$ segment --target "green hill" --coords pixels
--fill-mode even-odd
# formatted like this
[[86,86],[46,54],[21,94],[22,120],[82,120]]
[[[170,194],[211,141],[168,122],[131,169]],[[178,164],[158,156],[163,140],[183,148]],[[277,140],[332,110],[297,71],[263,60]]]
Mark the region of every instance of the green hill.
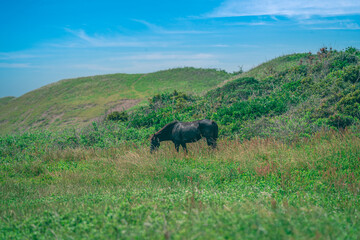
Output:
[[31,128],[54,128],[68,126],[81,126],[95,120],[108,111],[129,109],[154,94],[166,91],[180,90],[197,94],[201,93],[228,79],[231,75],[225,72],[212,69],[178,68],[146,74],[116,74],[86,77],[64,80],[51,84],[30,92],[18,98],[2,98],[0,102],[0,133],[25,130]]
[[5,105],[9,103],[7,102],[9,102],[15,98],[16,97],[14,97],[8,96],[10,97],[6,97],[0,98],[0,106],[4,106]]
[[[32,126],[40,129],[9,134],[0,134],[0,239],[69,239],[113,239],[305,239],[358,239],[360,235],[360,100],[360,51],[353,48],[339,51],[323,48],[315,54],[295,54],[279,57],[238,76],[230,75],[222,71],[191,69],[176,69],[145,75],[129,75],[121,74],[66,80],[42,88],[16,99],[6,98],[0,99],[0,103],[13,109],[6,110],[12,114],[19,113],[18,125],[31,126],[30,120],[61,108],[63,115],[52,123],[41,122]],[[189,121],[209,117],[218,123],[220,132],[216,151],[208,148],[204,140],[188,144],[189,151],[177,153],[172,142],[163,142],[157,152],[150,154],[149,137],[166,124],[174,120]],[[150,95],[149,100],[116,118],[97,121],[77,129],[43,130],[42,126],[50,127],[67,119],[69,124],[81,124],[76,119],[91,112],[95,117],[102,114],[90,109],[121,108],[120,101],[140,101]],[[2,124],[10,129],[14,125]],[[206,90],[205,94],[195,94]]]
[[286,139],[306,137],[322,129],[354,127],[360,122],[360,51],[350,47],[343,51],[330,50],[323,48],[315,54],[308,53],[283,56],[262,64],[251,70],[222,83],[217,87],[210,90],[203,97],[196,97],[182,93],[162,94],[153,97],[148,105],[130,115],[128,124],[137,128],[142,127],[154,127],[158,129],[165,124],[174,120],[189,121],[204,118],[209,118],[218,122],[220,126],[220,135],[241,138],[266,137]]
[[49,85],[14,99],[5,98],[0,101],[0,126],[2,134],[18,130],[84,126],[113,110],[122,111],[138,106],[131,111],[125,128],[133,127],[137,131],[151,127],[156,129],[174,120],[188,121],[204,118],[215,119],[220,125],[221,134],[246,138],[259,136],[264,137],[294,138],[306,136],[324,128],[345,128],[360,122],[360,51],[354,48],[348,48],[343,51],[322,48],[316,54],[306,53],[293,54],[279,57],[258,66],[245,73],[236,75],[212,69],[179,68],[147,74],[116,74],[65,80]]

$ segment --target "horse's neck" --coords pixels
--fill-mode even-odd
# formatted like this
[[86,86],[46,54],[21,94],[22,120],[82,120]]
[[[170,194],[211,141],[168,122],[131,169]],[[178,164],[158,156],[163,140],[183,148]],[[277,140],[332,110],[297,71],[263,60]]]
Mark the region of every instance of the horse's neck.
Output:
[[169,127],[164,129],[159,133],[157,134],[157,138],[158,137],[160,141],[167,141],[172,139],[171,135],[171,131],[172,131],[173,126],[174,125],[170,126]]
[[166,141],[171,140],[171,138],[170,134],[169,134],[166,132],[162,132],[157,135],[157,137],[158,137],[160,141]]

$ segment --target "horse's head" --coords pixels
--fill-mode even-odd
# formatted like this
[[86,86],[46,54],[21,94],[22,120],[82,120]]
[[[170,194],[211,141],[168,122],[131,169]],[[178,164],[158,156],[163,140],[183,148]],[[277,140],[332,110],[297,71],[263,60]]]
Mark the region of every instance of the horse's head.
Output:
[[160,145],[160,139],[154,134],[150,139],[151,143],[150,148],[150,153],[154,152],[153,151],[158,149]]

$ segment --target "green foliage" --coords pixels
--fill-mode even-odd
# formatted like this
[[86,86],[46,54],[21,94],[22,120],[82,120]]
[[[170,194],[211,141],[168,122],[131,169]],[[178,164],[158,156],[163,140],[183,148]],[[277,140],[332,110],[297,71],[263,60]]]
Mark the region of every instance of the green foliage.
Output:
[[[319,238],[354,239],[359,236],[360,150],[360,115],[359,50],[351,48],[339,52],[323,48],[316,54],[295,54],[278,58],[200,96],[173,90],[152,95],[148,103],[128,112],[128,120],[96,122],[81,128],[67,128],[57,131],[35,130],[14,134],[0,135],[0,239],[49,239],[53,238],[96,239],[216,239],[220,238],[237,239],[306,239]],[[196,120],[209,117],[219,122],[220,136],[217,151],[208,150],[203,141],[189,144],[189,155],[176,154],[172,143],[162,143],[160,150],[154,154],[149,153],[149,136],[166,124],[174,120],[186,121]],[[162,72],[158,75],[166,82],[167,72]],[[185,72],[196,74],[193,68],[185,68]],[[211,74],[227,75],[226,73],[214,70]],[[181,70],[172,70],[181,76]],[[154,81],[154,75],[146,79]]]
[[151,98],[149,98],[149,106],[152,110],[156,111],[161,108],[167,105],[171,105],[176,109],[180,109],[185,107],[190,103],[194,101],[195,101],[195,97],[175,90],[171,93],[164,93],[155,95]]
[[120,112],[116,111],[114,111],[112,112],[106,116],[106,120],[111,121],[117,121],[126,122],[128,120],[129,116],[127,112],[125,111]]
[[194,107],[199,99],[198,97],[180,92],[177,92],[176,90],[170,93],[166,93],[158,94],[149,99],[149,105],[139,108],[133,111],[130,115],[129,122],[130,126],[135,127],[148,127],[153,126],[158,130],[166,124],[175,120],[180,120],[184,121],[192,119],[190,116],[193,114]]
[[259,83],[256,79],[248,77],[246,78],[239,78],[228,83],[221,88],[217,88],[206,93],[206,99],[216,99],[217,101],[221,101],[221,103],[225,103],[230,104],[239,100],[246,100],[252,95],[256,94],[261,95],[262,93],[261,88],[263,85]]
[[358,62],[358,58],[355,54],[347,52],[339,52],[338,54],[334,54],[329,60],[331,68],[335,70],[340,70],[347,66],[351,64],[354,64]]
[[14,97],[4,97],[0,98],[0,106],[4,106],[8,104],[10,102],[16,98]]
[[357,90],[348,94],[342,98],[340,100],[337,104],[338,109],[345,114],[347,114],[349,115],[357,118],[360,119],[360,90]]
[[359,55],[360,53],[360,51],[357,49],[353,47],[347,47],[345,50],[346,53],[351,54]]
[[[323,47],[315,54],[309,53],[295,54],[279,57],[237,77],[222,86],[211,90],[202,95],[197,95],[179,90],[187,88],[181,84],[186,82],[187,87],[193,86],[200,91],[200,85],[206,82],[212,82],[206,89],[234,75],[218,70],[202,70],[191,68],[175,69],[144,75],[134,76],[135,82],[132,86],[140,93],[150,93],[148,103],[144,103],[139,107],[123,113],[115,112],[107,116],[107,120],[124,122],[126,126],[139,131],[143,128],[150,128],[159,129],[166,124],[174,120],[185,121],[191,121],[206,118],[215,119],[220,125],[220,131],[222,135],[232,136],[236,135],[247,139],[258,136],[264,136],[261,132],[249,130],[252,123],[264,132],[275,134],[279,138],[283,138],[274,130],[268,128],[278,126],[279,119],[297,119],[310,127],[304,129],[304,135],[308,135],[317,131],[322,127],[339,127],[350,126],[359,122],[359,103],[357,94],[360,89],[359,73],[360,67],[358,59],[360,54],[358,50],[353,48],[348,48],[344,51],[337,51]],[[73,98],[77,88],[90,83],[87,79],[78,79],[74,82],[69,80],[61,82],[69,88],[68,98]],[[31,124],[44,128],[50,124],[63,124],[58,120],[63,117],[60,112],[57,120],[47,120],[46,116],[33,120]],[[99,142],[99,133],[94,132],[85,137],[88,145]],[[99,79],[95,79],[98,87],[116,89],[112,82],[118,75],[111,75],[108,84],[99,84]],[[163,86],[157,91],[146,91],[145,86]],[[73,119],[81,114],[80,109],[77,115],[72,115]],[[73,144],[77,144],[79,140],[72,139]],[[288,130],[299,131],[289,126]],[[163,92],[163,88],[167,88],[171,91]],[[13,103],[17,99],[12,99],[9,103]],[[66,123],[73,126],[73,121]],[[286,136],[292,138],[290,132]],[[50,90],[56,86],[49,86]],[[120,77],[131,77],[126,75]]]
[[[316,55],[310,54],[292,55],[275,60],[283,62],[285,67],[280,68],[273,64],[268,64],[264,67],[269,70],[269,74],[263,79],[257,79],[253,77],[240,77],[231,81],[220,87],[209,91],[204,96],[196,97],[178,92],[158,94],[149,99],[149,105],[133,111],[130,115],[129,124],[134,127],[148,127],[153,126],[157,129],[174,120],[186,121],[210,118],[217,121],[220,125],[220,131],[221,135],[241,137],[247,139],[259,136],[274,136],[278,139],[289,140],[297,136],[308,136],[324,128],[342,128],[358,123],[360,119],[359,110],[358,92],[360,88],[359,77],[358,52],[350,49],[338,52],[331,49],[323,48]],[[300,124],[287,124],[283,119],[296,119]],[[293,66],[287,62],[295,59],[300,62]],[[253,126],[262,131],[251,130]]]
[[359,82],[360,78],[360,67],[359,65],[357,66],[351,65],[343,69],[344,73],[344,77],[342,78],[346,81],[349,81],[353,83],[355,83]]
[[329,124],[334,127],[339,128],[345,128],[353,124],[354,122],[354,118],[351,117],[343,114],[335,114],[329,117]]
[[[322,132],[305,139],[298,139],[287,145],[272,139],[255,139],[241,143],[237,141],[220,140],[217,152],[206,150],[201,143],[192,145],[188,155],[177,154],[172,146],[164,144],[156,154],[150,155],[147,146],[126,143],[100,148],[87,147],[61,148],[48,141],[56,136],[51,133],[39,132],[1,138],[0,147],[5,150],[23,142],[31,142],[32,151],[16,151],[17,157],[10,159],[6,154],[0,155],[0,216],[0,239],[68,239],[167,239],[217,239],[221,238],[238,239],[306,239],[317,238],[355,239],[359,236],[360,176],[359,159],[360,151],[359,138],[350,132],[331,132]],[[101,137],[105,138],[102,124],[95,124],[88,130],[102,132]],[[65,136],[71,136],[75,133],[68,132]]]

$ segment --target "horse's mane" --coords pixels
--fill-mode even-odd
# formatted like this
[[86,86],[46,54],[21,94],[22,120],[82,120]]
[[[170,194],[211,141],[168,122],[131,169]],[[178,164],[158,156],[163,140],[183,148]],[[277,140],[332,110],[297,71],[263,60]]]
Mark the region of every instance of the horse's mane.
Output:
[[175,124],[179,122],[180,121],[174,121],[172,122],[167,124],[153,135],[157,135],[162,133],[170,128],[172,128]]

